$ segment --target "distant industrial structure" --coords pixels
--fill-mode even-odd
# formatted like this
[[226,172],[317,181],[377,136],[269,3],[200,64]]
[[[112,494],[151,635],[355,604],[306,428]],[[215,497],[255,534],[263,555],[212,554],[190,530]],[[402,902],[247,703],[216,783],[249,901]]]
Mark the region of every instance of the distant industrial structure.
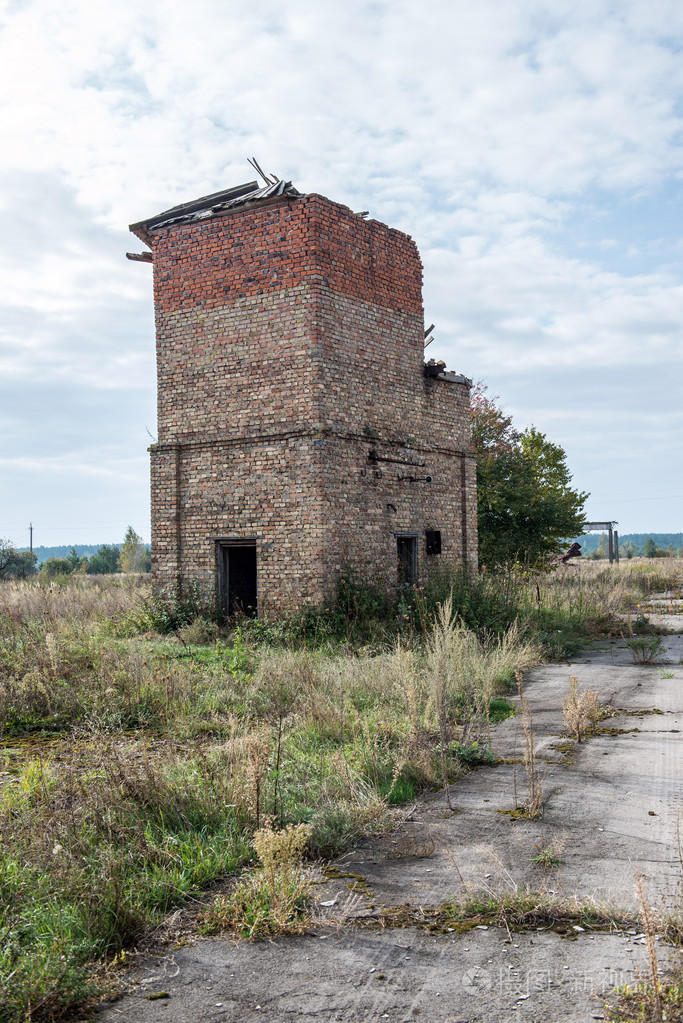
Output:
[[618,532],[614,527],[618,524],[615,520],[601,522],[586,522],[584,527],[586,533],[599,530],[607,532],[608,536],[608,556],[610,564],[614,561],[618,564],[620,559],[619,546],[619,537]]

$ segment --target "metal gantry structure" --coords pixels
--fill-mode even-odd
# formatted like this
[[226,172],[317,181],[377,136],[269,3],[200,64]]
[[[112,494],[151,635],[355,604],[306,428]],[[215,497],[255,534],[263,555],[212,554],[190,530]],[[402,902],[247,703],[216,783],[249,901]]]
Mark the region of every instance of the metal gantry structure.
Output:
[[598,531],[607,531],[608,535],[608,555],[610,564],[614,562],[619,563],[619,542],[618,533],[614,527],[619,524],[617,521],[606,521],[602,522],[587,522],[585,525],[585,532]]

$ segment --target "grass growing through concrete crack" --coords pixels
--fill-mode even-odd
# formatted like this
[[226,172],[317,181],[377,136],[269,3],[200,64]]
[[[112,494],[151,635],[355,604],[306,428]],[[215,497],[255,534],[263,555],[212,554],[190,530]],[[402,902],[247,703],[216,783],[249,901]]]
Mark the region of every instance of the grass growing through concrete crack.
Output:
[[650,983],[645,980],[621,987],[616,993],[617,1003],[605,1005],[606,1018],[611,1023],[679,1023],[683,1016],[683,972],[669,981],[659,980],[656,995]]
[[[679,868],[678,884],[672,903],[657,913],[648,899],[643,875],[636,876],[636,890],[640,912],[639,921],[647,950],[649,977],[641,976],[635,983],[617,988],[611,1001],[605,1007],[608,1019],[614,1023],[669,1023],[683,1019],[683,842],[681,836],[681,823],[678,815],[674,832],[674,842]],[[675,950],[672,963],[667,970],[660,967],[658,945],[661,936]]]
[[675,940],[680,934],[672,934],[670,927],[657,920],[645,892],[643,876],[636,877],[636,888],[640,910],[639,918],[647,950],[649,977],[643,977],[634,983],[617,988],[612,1001],[605,1006],[608,1019],[614,1023],[668,1023],[681,1020],[683,1016],[683,955],[679,947],[673,969],[665,971],[660,967],[657,942],[661,933]]
[[626,640],[626,645],[630,651],[635,664],[651,664],[660,656],[664,649],[664,644],[659,636],[642,636],[640,637],[632,637]]
[[530,859],[530,863],[547,868],[552,868],[559,867],[562,863],[559,851],[554,844],[546,845],[542,844],[534,847],[537,851]]
[[474,928],[496,926],[512,931],[535,930],[551,930],[572,939],[584,931],[607,931],[625,928],[633,924],[633,919],[596,903],[560,898],[528,888],[514,887],[500,894],[483,891],[468,892],[435,908],[419,907],[412,904],[379,910],[373,915],[358,918],[355,922],[362,926],[386,927],[419,926],[431,933],[466,932]]
[[541,770],[536,756],[532,714],[530,705],[524,696],[522,682],[522,674],[517,672],[517,682],[525,740],[524,763],[527,781],[528,797],[524,804],[517,806],[512,812],[513,816],[534,820],[540,819],[543,814],[544,799],[543,788],[546,766]]
[[569,688],[566,696],[562,703],[563,715],[570,734],[580,743],[587,732],[590,728],[595,729],[600,713],[598,692],[589,688],[579,689],[578,677],[572,674],[569,678]]

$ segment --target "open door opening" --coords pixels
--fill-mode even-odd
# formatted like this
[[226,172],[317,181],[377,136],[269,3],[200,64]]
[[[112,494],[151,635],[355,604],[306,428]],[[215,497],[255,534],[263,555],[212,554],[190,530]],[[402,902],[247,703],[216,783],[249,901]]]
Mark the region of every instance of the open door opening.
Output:
[[398,580],[399,589],[415,585],[417,581],[417,536],[397,536]]
[[254,617],[257,613],[257,572],[256,543],[247,541],[219,542],[217,546],[218,578],[219,598],[223,609],[227,616],[243,615]]

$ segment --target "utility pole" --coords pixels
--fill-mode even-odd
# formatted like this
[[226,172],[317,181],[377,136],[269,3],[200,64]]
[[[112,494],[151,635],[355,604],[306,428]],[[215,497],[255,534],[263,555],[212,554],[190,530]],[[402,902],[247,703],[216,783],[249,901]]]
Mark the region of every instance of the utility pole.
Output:
[[32,555],[33,551],[33,530],[32,521],[29,525],[30,543],[30,552]]

